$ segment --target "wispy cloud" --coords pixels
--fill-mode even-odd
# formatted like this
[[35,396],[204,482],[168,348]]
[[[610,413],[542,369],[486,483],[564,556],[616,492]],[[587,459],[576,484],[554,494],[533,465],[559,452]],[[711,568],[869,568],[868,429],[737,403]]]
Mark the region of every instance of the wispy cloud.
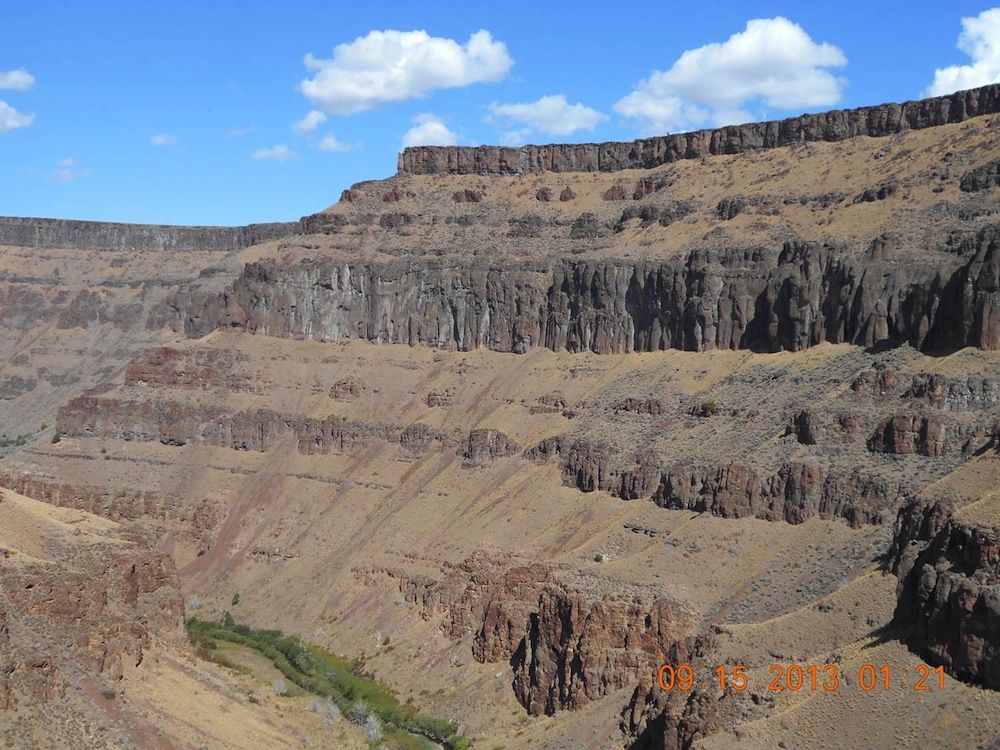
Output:
[[326,114],[317,110],[312,110],[301,119],[292,124],[292,129],[299,134],[304,134],[313,132],[328,119]]
[[341,141],[333,134],[328,134],[321,139],[318,144],[318,148],[324,151],[341,153],[351,151],[359,148],[359,144],[355,144],[345,143]]
[[57,182],[68,183],[89,175],[89,170],[79,166],[75,159],[71,158],[65,158],[57,161],[55,170],[49,175],[50,179]]
[[[3,100],[0,100],[0,132],[12,130],[29,126],[35,121],[35,115],[22,112]],[[0,71],[0,90],[6,90],[22,92],[32,88],[37,80],[24,67],[9,71]]]
[[300,154],[282,143],[271,147],[263,148],[259,149],[253,153],[253,158],[260,160],[268,160],[285,161],[298,158]]
[[225,132],[225,137],[243,137],[250,134],[255,130],[255,126],[249,126],[247,127],[237,128],[231,129]]
[[488,106],[489,114],[486,121],[499,121],[517,124],[521,127],[506,134],[505,139],[509,142],[523,141],[535,134],[560,137],[568,136],[581,130],[591,131],[601,122],[607,119],[607,116],[581,103],[570,104],[563,94],[544,96],[533,102],[505,104],[494,102]]
[[154,135],[150,138],[150,143],[155,146],[173,146],[179,144],[179,139],[175,136],[168,134],[161,134],[163,133]]

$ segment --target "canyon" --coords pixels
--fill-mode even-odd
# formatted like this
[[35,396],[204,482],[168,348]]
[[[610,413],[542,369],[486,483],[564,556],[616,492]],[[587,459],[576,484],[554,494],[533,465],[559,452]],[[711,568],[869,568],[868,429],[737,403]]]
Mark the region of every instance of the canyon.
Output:
[[[342,719],[326,725],[301,696],[264,696],[248,674],[200,659],[183,635],[184,617],[223,618],[290,633],[352,659],[422,712],[454,721],[474,747],[661,748],[864,746],[988,746],[1000,732],[1000,545],[1000,226],[997,222],[1000,86],[950,96],[616,144],[407,148],[393,177],[355,184],[328,210],[287,223],[237,227],[168,227],[0,217],[0,738],[13,747],[80,736],[88,747],[202,746],[201,729],[219,746],[367,746],[360,728]],[[944,689],[863,692],[850,680],[838,691],[766,691],[771,664],[836,664],[853,679],[863,664],[945,668]],[[692,665],[698,679],[692,691],[663,691],[655,678],[663,663]],[[745,692],[716,690],[715,669],[744,664],[759,684]]]

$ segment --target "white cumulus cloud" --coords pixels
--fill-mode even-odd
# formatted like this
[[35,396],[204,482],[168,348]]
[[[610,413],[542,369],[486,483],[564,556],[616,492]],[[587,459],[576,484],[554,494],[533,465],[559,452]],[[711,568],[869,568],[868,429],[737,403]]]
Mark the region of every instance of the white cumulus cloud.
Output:
[[284,144],[280,144],[271,147],[258,149],[253,155],[253,159],[264,160],[286,161],[300,157],[298,153]]
[[972,64],[950,66],[936,69],[933,81],[924,92],[925,97],[949,94],[956,91],[985,85],[1000,80],[1000,8],[994,8],[984,11],[974,17],[961,18],[962,30],[958,39],[957,47],[971,58]]
[[150,143],[155,146],[172,146],[178,144],[179,140],[176,136],[161,133],[154,135],[150,138]]
[[359,146],[356,144],[345,143],[341,141],[333,134],[328,134],[321,139],[318,144],[318,148],[325,151],[341,153],[351,151]]
[[570,104],[563,94],[544,96],[533,102],[524,103],[502,104],[493,101],[488,107],[490,121],[503,121],[523,126],[504,135],[507,142],[522,141],[536,133],[541,135],[561,137],[570,135],[581,130],[591,131],[601,122],[607,119],[607,116],[581,103]]
[[20,91],[25,91],[31,88],[35,84],[36,80],[33,75],[23,68],[10,71],[0,71],[0,89]]
[[432,37],[425,31],[374,30],[350,43],[336,45],[329,60],[306,55],[304,65],[315,74],[300,83],[300,89],[315,107],[333,114],[346,115],[371,109],[377,105],[421,97],[434,90],[466,86],[474,83],[499,81],[505,77],[514,62],[503,42],[494,40],[489,31],[476,31],[463,45],[450,38]]
[[317,110],[312,110],[301,119],[293,123],[292,127],[295,132],[299,134],[311,133],[328,119],[326,114]]
[[403,135],[403,147],[430,145],[448,146],[457,144],[458,140],[457,134],[450,130],[442,119],[432,113],[423,113],[413,118],[414,125]]
[[823,107],[835,104],[840,99],[845,82],[828,70],[846,65],[847,59],[842,50],[832,44],[815,42],[801,26],[783,17],[748,20],[745,30],[732,35],[725,42],[709,44],[684,52],[668,70],[654,72],[614,105],[616,112],[637,122],[644,132],[667,132],[712,125],[734,124],[754,119],[745,109],[746,105],[757,102],[780,109]]
[[22,113],[4,101],[0,99],[0,132],[2,132],[31,125],[35,119],[35,115]]

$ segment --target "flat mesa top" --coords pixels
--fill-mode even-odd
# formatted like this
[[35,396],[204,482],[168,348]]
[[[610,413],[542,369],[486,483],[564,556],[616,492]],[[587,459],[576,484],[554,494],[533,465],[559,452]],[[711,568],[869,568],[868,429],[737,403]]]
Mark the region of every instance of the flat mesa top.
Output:
[[796,117],[660,136],[626,142],[534,145],[519,147],[487,146],[470,147],[448,146],[407,147],[399,156],[398,171],[402,174],[520,174],[535,172],[608,172],[637,168],[649,168],[685,159],[694,159],[710,155],[731,154],[816,141],[838,141],[860,136],[882,137],[902,132],[960,122],[978,116],[1000,112],[1000,83],[939,97],[809,114]]

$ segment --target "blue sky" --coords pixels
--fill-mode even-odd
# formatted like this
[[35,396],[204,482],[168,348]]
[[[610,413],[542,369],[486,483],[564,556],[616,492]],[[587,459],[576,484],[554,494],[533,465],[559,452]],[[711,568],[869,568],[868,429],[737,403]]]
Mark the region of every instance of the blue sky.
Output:
[[391,175],[404,140],[468,143],[622,140],[652,133],[906,99],[1000,79],[1000,10],[972,2],[709,3],[680,5],[636,0],[630,3],[420,2],[51,2],[6,2],[0,11],[0,214],[184,224],[230,224],[291,219],[326,208],[353,182]]

